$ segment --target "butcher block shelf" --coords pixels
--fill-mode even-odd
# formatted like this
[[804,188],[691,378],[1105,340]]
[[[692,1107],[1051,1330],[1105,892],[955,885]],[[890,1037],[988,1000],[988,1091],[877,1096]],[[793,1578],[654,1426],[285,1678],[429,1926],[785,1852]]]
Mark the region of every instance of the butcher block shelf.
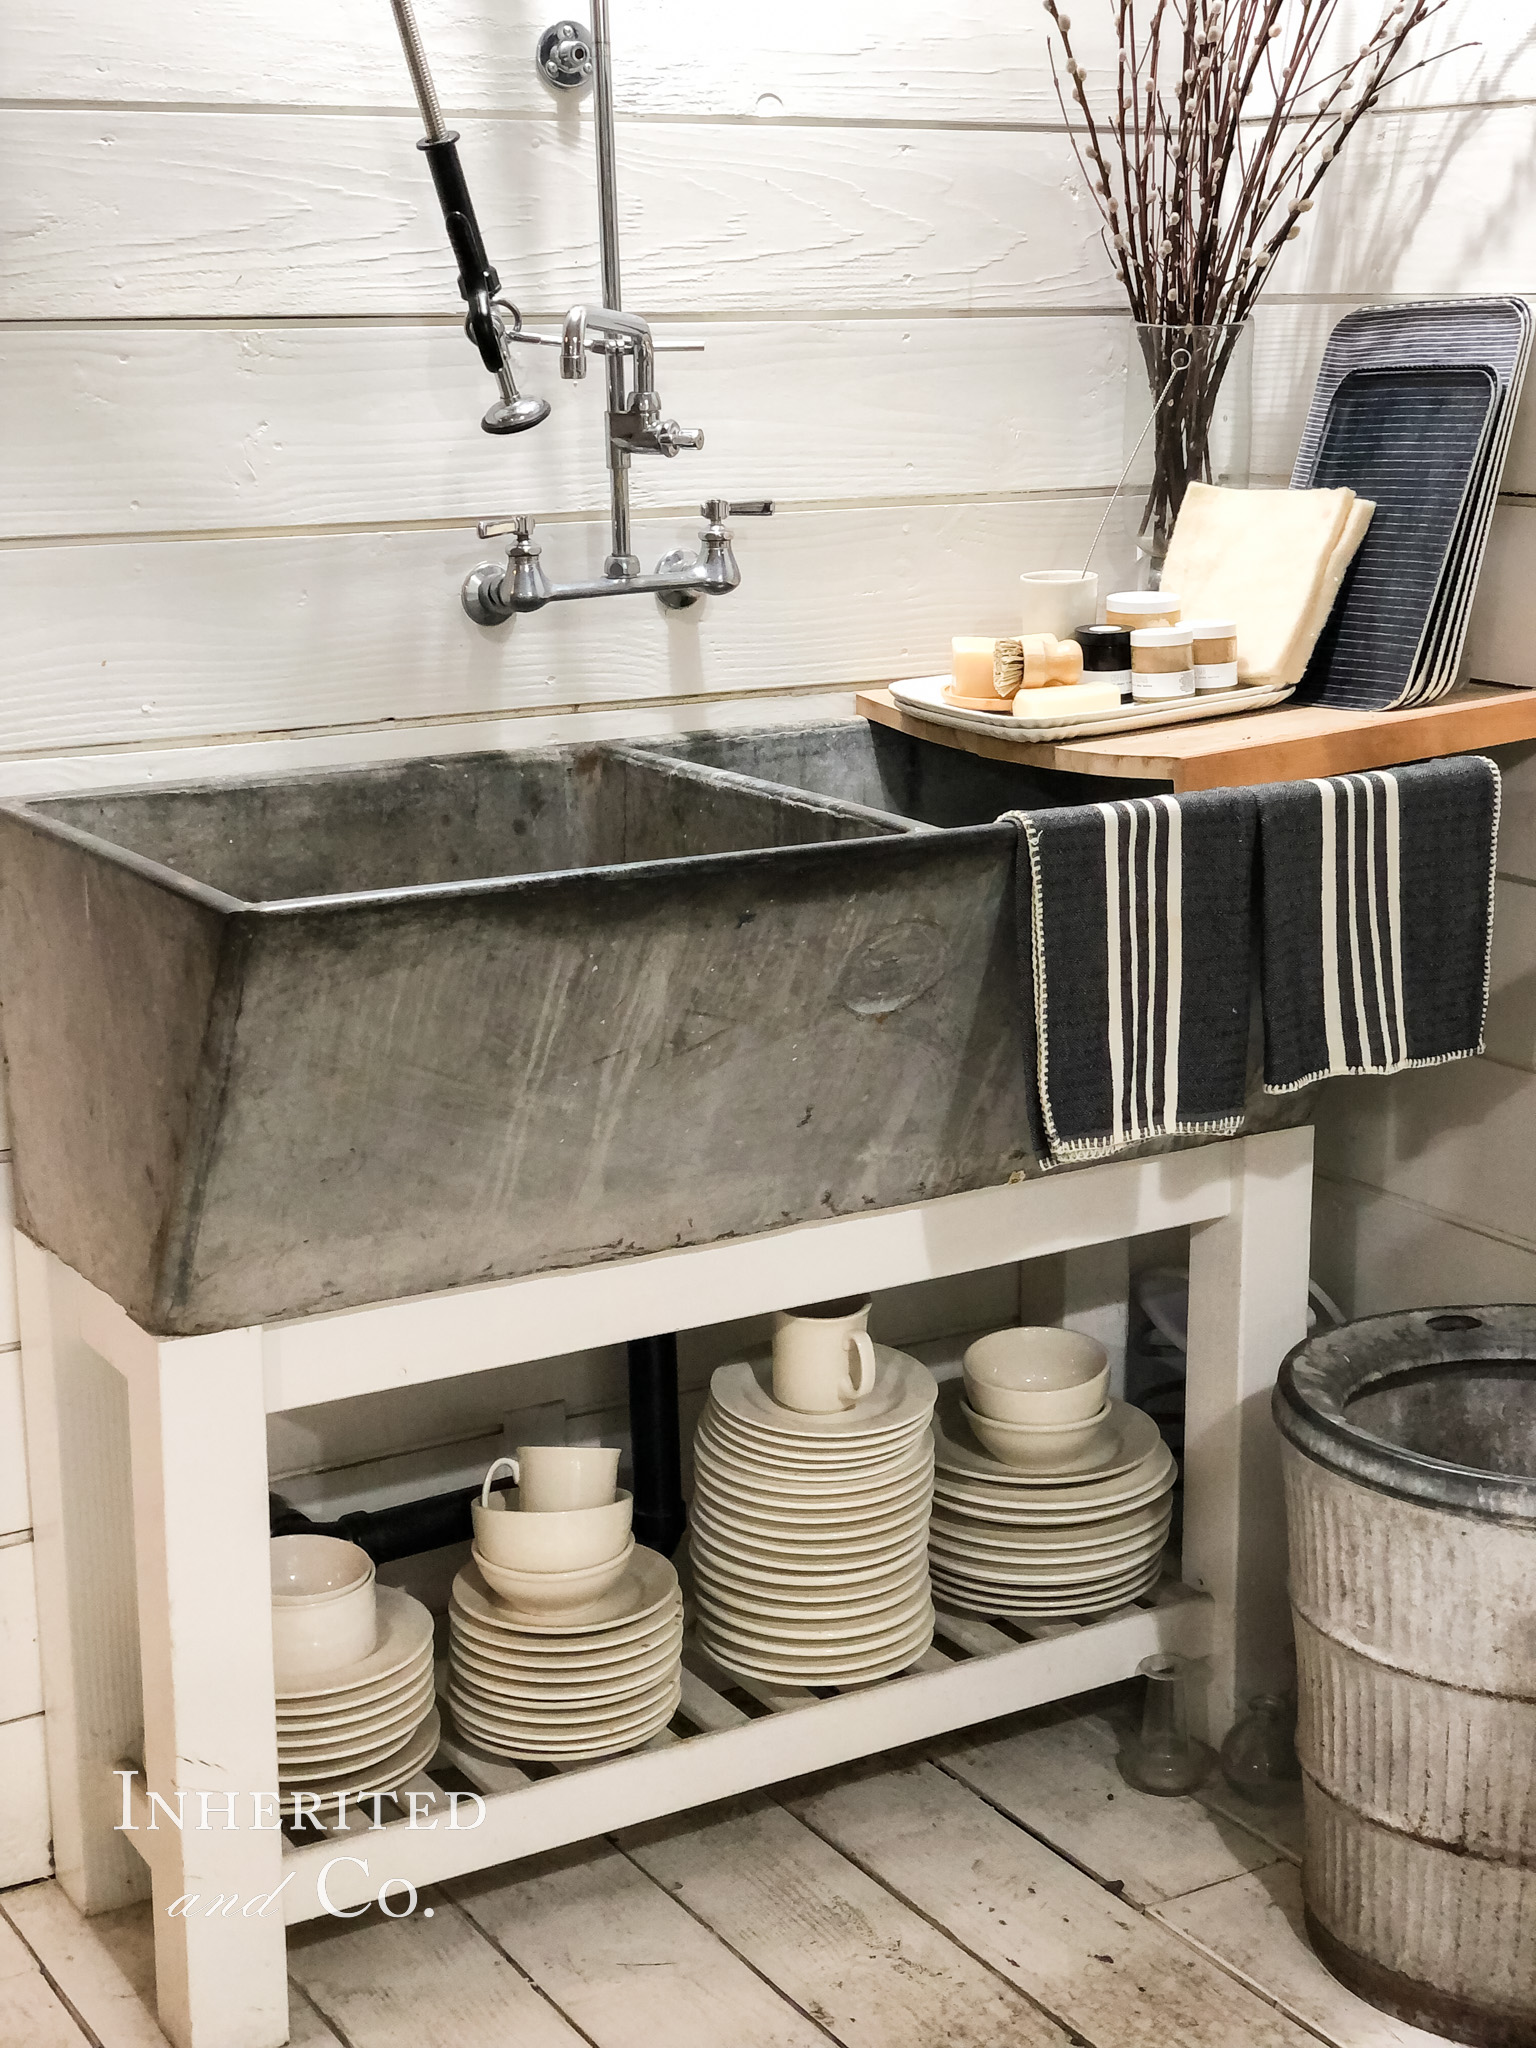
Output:
[[920,718],[899,707],[885,688],[862,692],[857,699],[859,710],[870,720],[915,737],[985,757],[1089,775],[1171,783],[1174,793],[1252,785],[1353,772],[1536,738],[1536,691],[1469,683],[1433,705],[1392,712],[1361,712],[1292,705],[1151,730],[1050,743],[1021,743]]

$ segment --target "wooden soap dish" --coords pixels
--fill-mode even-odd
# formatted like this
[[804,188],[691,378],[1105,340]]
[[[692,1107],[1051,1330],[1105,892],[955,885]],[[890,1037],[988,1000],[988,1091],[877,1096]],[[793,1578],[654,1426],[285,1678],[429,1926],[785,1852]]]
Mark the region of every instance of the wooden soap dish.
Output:
[[952,684],[947,684],[943,692],[945,699],[959,709],[967,711],[1012,717],[1011,701],[994,696],[984,697],[965,695],[957,692]]

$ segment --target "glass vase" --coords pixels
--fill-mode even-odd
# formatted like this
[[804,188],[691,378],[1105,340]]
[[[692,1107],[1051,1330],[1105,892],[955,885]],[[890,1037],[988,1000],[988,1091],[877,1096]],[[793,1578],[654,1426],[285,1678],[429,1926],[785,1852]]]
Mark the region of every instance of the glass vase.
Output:
[[1220,1767],[1227,1784],[1244,1799],[1259,1805],[1279,1805],[1294,1798],[1301,1773],[1295,1747],[1296,1710],[1293,1702],[1281,1694],[1258,1694],[1249,1699],[1249,1713],[1233,1725],[1220,1750]]
[[1187,1712],[1188,1660],[1169,1652],[1146,1657],[1137,1668],[1146,1685],[1140,1729],[1126,1738],[1117,1757],[1118,1770],[1125,1781],[1137,1789],[1161,1796],[1184,1795],[1196,1789],[1208,1774],[1213,1759],[1209,1749],[1189,1735]]
[[1133,325],[1126,393],[1123,458],[1128,470],[1121,494],[1144,588],[1159,588],[1164,558],[1188,484],[1197,481],[1240,490],[1249,487],[1251,458],[1253,323],[1249,321],[1215,326]]

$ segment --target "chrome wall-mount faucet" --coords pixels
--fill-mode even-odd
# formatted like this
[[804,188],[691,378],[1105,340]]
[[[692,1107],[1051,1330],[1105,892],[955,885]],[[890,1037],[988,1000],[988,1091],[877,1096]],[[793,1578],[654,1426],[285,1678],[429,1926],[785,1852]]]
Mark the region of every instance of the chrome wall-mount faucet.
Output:
[[[584,379],[592,356],[603,357],[607,376],[606,444],[611,496],[611,547],[600,579],[553,585],[543,574],[529,515],[480,521],[479,537],[513,536],[506,564],[482,564],[465,579],[463,607],[474,622],[490,627],[559,601],[631,593],[652,593],[665,611],[681,611],[736,588],[741,580],[726,519],[773,514],[772,500],[737,503],[714,497],[702,505],[701,552],[673,551],[647,576],[632,549],[629,466],[635,453],[675,458],[681,451],[703,449],[704,435],[665,416],[655,385],[655,357],[662,351],[646,321],[622,309],[608,0],[593,0],[593,31],[570,19],[554,23],[539,39],[534,61],[540,78],[557,92],[593,89],[603,305],[572,307],[559,337],[528,332],[487,256],[457,154],[457,134],[445,128],[410,0],[391,1],[427,134],[419,146],[427,156],[468,310],[465,329],[497,381],[500,395],[481,420],[485,432],[514,435],[537,426],[550,415],[548,401],[520,393],[510,361],[513,345],[558,347],[563,379]],[[671,347],[692,353],[697,344]]]

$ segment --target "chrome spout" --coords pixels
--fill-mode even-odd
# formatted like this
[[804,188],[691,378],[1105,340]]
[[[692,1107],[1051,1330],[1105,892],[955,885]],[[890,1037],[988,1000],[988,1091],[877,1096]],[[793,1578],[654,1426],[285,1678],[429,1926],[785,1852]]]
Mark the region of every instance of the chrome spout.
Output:
[[[655,400],[655,353],[651,329],[644,319],[607,306],[595,308],[579,305],[572,308],[565,318],[561,347],[561,375],[570,382],[586,377],[589,334],[594,333],[628,343],[635,363],[634,397]],[[611,381],[617,368],[620,401],[624,402],[624,366],[626,350],[606,350]]]

